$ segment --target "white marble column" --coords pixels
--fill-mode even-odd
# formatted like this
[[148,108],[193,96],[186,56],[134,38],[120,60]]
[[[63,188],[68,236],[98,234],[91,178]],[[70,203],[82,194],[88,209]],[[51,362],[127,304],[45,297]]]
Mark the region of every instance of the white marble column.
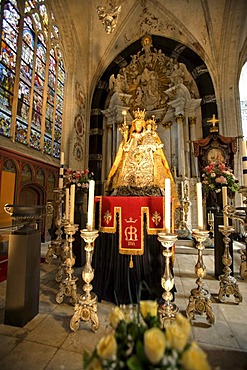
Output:
[[178,125],[178,174],[184,179],[186,175],[185,162],[185,151],[184,138],[184,134],[183,123],[184,119],[183,115],[180,115],[176,116],[176,121]]
[[191,136],[191,163],[193,164],[192,171],[192,176],[199,177],[198,164],[198,159],[199,158],[195,157],[194,152],[193,141],[197,140],[196,139],[196,117],[189,117],[190,130]]

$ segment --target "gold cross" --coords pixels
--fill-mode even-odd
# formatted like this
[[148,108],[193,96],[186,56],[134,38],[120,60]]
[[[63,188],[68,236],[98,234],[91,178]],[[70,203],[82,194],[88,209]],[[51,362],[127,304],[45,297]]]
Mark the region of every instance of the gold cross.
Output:
[[213,127],[215,127],[215,125],[218,121],[219,123],[219,120],[215,118],[215,114],[213,114],[213,118],[211,120],[207,120],[207,122],[212,123]]

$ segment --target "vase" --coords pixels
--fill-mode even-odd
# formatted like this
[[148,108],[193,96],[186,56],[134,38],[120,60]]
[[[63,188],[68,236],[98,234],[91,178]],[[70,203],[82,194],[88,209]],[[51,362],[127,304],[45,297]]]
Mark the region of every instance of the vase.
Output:
[[78,207],[79,206],[83,205],[84,201],[84,194],[85,194],[84,190],[80,189],[76,189],[75,196],[75,203]]
[[234,199],[235,195],[235,192],[229,189],[227,189],[227,194],[228,196],[231,200]]
[[218,212],[221,208],[222,209],[223,204],[222,195],[222,191],[218,192],[212,191],[209,194],[209,198],[210,206],[211,208],[215,208]]

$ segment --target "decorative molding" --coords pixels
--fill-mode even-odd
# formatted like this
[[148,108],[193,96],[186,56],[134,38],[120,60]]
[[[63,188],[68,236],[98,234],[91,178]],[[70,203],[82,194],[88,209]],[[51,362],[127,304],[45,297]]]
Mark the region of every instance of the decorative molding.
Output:
[[171,57],[177,59],[182,52],[186,49],[186,46],[182,44],[177,44],[177,45],[173,51],[171,55]]
[[78,113],[75,117],[74,122],[74,126],[77,137],[78,138],[81,140],[82,140],[85,134],[85,121],[81,113]]
[[199,65],[201,66],[197,66],[192,72],[192,75],[194,79],[196,79],[200,76],[204,74],[208,73],[208,70],[206,66],[204,65]]
[[120,55],[119,55],[114,59],[114,63],[115,63],[121,68],[123,68],[127,66],[127,61]]
[[103,130],[98,128],[92,128],[94,129],[90,129],[90,136],[97,135],[98,135],[102,136],[103,134]]
[[108,90],[108,82],[107,81],[99,80],[98,85],[97,83],[97,88],[100,89],[104,90]]
[[102,109],[97,108],[95,108],[91,110],[91,116],[101,116],[102,115],[101,110]]
[[89,161],[102,161],[103,159],[103,155],[101,154],[90,154],[89,157]]
[[[137,108],[146,109],[147,114],[155,114],[162,109],[162,117],[164,117],[172,101],[178,97],[184,101],[183,106],[186,98],[192,100],[190,93],[194,97],[189,90],[193,88],[193,80],[183,63],[179,63],[175,60],[165,55],[161,50],[157,50],[153,47],[151,35],[145,34],[142,38],[142,49],[132,56],[130,63],[125,67],[119,70],[117,76],[112,75],[109,80],[109,87],[113,94],[109,105],[110,107],[112,99],[119,100],[118,105],[129,106],[130,113],[133,117],[133,111]],[[129,101],[127,105],[123,99],[124,96],[128,96]],[[184,45],[179,45],[178,50],[182,51]],[[176,106],[181,103],[176,100]],[[181,98],[181,94],[184,96]]]
[[78,141],[77,140],[74,144],[73,149],[73,154],[74,158],[77,162],[81,162],[83,159],[84,153],[82,145],[82,143]]
[[216,103],[214,102],[216,102],[216,98],[215,95],[205,95],[204,97],[203,95],[202,104]]

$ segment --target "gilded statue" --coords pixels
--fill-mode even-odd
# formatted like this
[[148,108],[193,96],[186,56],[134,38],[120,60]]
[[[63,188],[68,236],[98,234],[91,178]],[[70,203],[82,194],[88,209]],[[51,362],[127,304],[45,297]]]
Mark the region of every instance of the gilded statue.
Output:
[[128,126],[126,122],[119,128],[123,138],[118,150],[116,157],[108,176],[106,183],[105,189],[108,194],[120,196],[132,195],[133,196],[164,196],[165,179],[170,177],[171,183],[171,192],[175,208],[179,206],[179,202],[173,177],[163,150],[163,145],[156,131],[157,126],[154,117],[145,121],[145,112],[138,109],[135,113],[135,117],[130,128]]

